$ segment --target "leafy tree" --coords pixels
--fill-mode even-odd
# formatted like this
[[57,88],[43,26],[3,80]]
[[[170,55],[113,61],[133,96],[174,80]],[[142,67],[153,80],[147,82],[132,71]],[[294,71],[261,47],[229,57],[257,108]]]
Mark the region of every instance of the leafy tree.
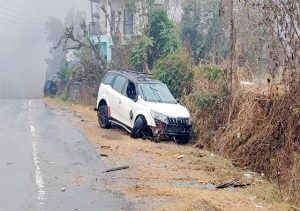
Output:
[[150,49],[148,59],[150,68],[152,68],[157,60],[166,56],[170,53],[174,52],[179,46],[179,38],[177,35],[175,26],[169,18],[167,12],[163,10],[158,10],[153,12],[150,16],[150,28],[149,35],[153,40],[153,45]]
[[184,92],[188,94],[191,90],[191,85],[193,80],[192,63],[191,59],[188,53],[184,49],[180,48],[176,50],[176,51],[157,61],[154,68],[153,73],[154,77],[166,84],[169,88],[172,93],[175,97],[180,97]]
[[153,46],[153,40],[147,36],[146,35],[142,35],[140,36],[132,42],[129,53],[129,63],[132,68],[136,71],[144,72],[148,72],[148,67],[147,54],[150,47]]

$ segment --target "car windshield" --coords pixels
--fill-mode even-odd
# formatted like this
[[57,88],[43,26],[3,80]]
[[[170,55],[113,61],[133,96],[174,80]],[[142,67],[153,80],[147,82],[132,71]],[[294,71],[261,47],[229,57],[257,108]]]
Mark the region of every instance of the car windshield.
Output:
[[144,84],[139,84],[140,90],[141,90],[141,94],[143,99],[149,102],[168,103],[174,104],[178,103],[176,101],[170,92],[168,88],[165,84],[153,83],[146,84],[146,83]]

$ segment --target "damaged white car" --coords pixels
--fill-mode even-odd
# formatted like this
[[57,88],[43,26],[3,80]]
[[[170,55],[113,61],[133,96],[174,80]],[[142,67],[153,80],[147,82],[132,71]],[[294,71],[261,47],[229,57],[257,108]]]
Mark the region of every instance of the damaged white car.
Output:
[[119,125],[126,129],[130,133],[132,138],[149,138],[156,141],[160,140],[171,139],[177,143],[184,144],[188,143],[190,137],[191,125],[191,118],[188,110],[177,102],[172,95],[166,85],[159,81],[155,80],[144,74],[126,71],[108,71],[104,79],[99,88],[96,111],[97,111],[98,120],[101,128],[110,128],[112,123]]

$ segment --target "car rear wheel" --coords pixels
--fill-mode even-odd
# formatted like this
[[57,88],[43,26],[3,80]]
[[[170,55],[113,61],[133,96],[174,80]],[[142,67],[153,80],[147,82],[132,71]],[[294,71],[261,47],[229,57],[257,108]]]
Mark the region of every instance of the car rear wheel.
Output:
[[139,116],[136,120],[134,124],[133,129],[131,131],[131,137],[136,139],[141,137],[142,135],[143,130],[144,130],[146,125],[146,121],[144,117],[143,116]]
[[98,121],[101,128],[103,128],[107,129],[111,127],[111,122],[110,124],[108,113],[108,109],[106,105],[103,105],[99,107],[98,112]]

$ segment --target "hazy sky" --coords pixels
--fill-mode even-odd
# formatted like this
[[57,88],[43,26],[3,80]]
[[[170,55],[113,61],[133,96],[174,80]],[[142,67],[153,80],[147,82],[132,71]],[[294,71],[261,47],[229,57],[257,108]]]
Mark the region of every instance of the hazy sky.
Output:
[[48,17],[52,16],[55,17],[64,18],[69,8],[73,7],[78,10],[86,11],[88,17],[89,15],[89,0],[0,0],[0,97],[8,97],[7,95],[14,97],[34,97],[41,93],[45,77],[46,66],[44,60],[48,55],[48,51],[49,45],[46,41],[46,36],[44,30],[44,24]]

